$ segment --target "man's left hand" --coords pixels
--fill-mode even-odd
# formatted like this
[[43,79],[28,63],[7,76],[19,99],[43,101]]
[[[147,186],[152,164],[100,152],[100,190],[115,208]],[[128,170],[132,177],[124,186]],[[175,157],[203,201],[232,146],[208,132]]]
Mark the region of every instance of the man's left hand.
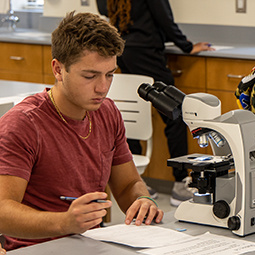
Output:
[[153,222],[159,223],[162,221],[164,213],[161,209],[158,208],[154,202],[147,198],[141,198],[137,200],[129,207],[129,208],[126,213],[126,217],[125,222],[128,226],[134,219],[137,226],[142,225],[143,221],[146,225],[150,225],[153,220],[155,221]]

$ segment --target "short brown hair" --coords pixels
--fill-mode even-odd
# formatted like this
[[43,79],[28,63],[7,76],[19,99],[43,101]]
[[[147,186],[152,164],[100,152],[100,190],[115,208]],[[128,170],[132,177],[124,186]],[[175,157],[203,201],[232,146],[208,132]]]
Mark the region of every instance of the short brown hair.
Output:
[[75,15],[75,11],[74,11],[67,14],[65,18],[61,21],[58,27],[53,31],[52,36],[52,57],[56,59],[62,63],[68,72],[69,67],[79,59],[81,55],[84,50],[95,51],[101,55],[106,57],[111,56],[119,56],[122,54],[124,47],[124,41],[120,36],[116,28],[108,23],[106,20],[101,19],[98,15],[90,13],[79,13]]

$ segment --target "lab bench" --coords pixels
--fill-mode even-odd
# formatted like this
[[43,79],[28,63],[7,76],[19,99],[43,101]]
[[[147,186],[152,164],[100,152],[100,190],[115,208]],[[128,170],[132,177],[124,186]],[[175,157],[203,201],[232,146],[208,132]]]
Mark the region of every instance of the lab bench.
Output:
[[[59,254],[63,255],[68,254],[76,255],[85,254],[97,255],[98,254],[103,255],[122,254],[120,255],[137,254],[141,254],[136,252],[140,249],[138,249],[123,245],[111,243],[102,242],[79,235],[75,235],[66,237],[51,241],[27,247],[15,250],[8,252],[8,254],[19,255],[38,255]],[[216,227],[208,227],[210,226],[181,222],[177,221],[174,217],[174,211],[170,211],[165,214],[162,223],[164,224],[159,224],[158,226],[178,231],[180,229],[185,230],[185,234],[192,236],[200,235],[210,231],[211,234],[220,235],[226,237],[231,237],[231,238],[254,242],[254,234],[247,236],[243,237],[239,237],[233,234],[230,230]],[[253,252],[248,254],[254,254]]]

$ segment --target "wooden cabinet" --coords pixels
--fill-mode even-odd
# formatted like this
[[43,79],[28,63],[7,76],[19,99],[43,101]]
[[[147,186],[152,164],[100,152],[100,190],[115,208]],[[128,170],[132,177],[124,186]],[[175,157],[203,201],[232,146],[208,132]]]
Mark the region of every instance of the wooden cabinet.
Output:
[[222,106],[222,113],[225,113],[231,110],[237,109],[236,99],[234,95],[236,89],[239,83],[244,76],[248,75],[255,64],[255,61],[251,60],[228,59],[214,58],[206,58],[206,71],[207,75],[206,86],[206,92],[212,94],[216,96],[221,100]]
[[1,60],[0,63],[0,79],[13,80],[19,81],[38,82],[43,83],[42,68],[42,46],[38,45],[23,44],[13,43],[0,43]]
[[[234,93],[241,79],[248,74],[255,65],[255,61],[251,60],[246,60],[222,58],[203,57],[190,55],[189,56],[179,55],[172,55],[168,54],[168,67],[171,69],[175,79],[175,86],[187,94],[199,92],[203,92],[212,94],[216,96],[221,100],[223,114],[231,110],[237,109],[236,99]],[[153,140],[153,151],[151,161],[143,176],[159,179],[174,181],[171,168],[167,167],[167,160],[170,156],[168,151],[166,138],[164,132],[164,125],[157,111],[153,110],[153,127],[154,131]],[[188,131],[188,153],[212,153],[210,148],[200,148],[196,139],[193,138],[189,130]]]
[[172,72],[175,80],[175,84],[180,90],[185,91],[187,92],[184,93],[191,93],[194,91],[204,91],[205,89],[206,76],[205,63],[205,58],[198,57],[194,56],[169,55],[168,60],[168,66]]
[[54,77],[51,71],[50,62],[51,64],[51,57],[50,46],[47,46],[30,44],[10,43],[0,42],[1,61],[0,62],[0,79],[7,80],[23,81],[39,83],[47,83],[51,84],[54,83]]
[[236,88],[241,79],[245,76],[248,75],[252,68],[255,64],[255,61],[251,60],[228,59],[218,58],[207,58],[206,61],[207,83],[206,87],[209,89],[228,91],[235,91]]

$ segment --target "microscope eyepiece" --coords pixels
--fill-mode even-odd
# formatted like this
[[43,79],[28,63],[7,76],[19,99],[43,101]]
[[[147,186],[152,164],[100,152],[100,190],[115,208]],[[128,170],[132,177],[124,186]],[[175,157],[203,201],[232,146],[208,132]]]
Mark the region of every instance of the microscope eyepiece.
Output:
[[150,101],[155,108],[168,117],[173,120],[177,119],[181,114],[181,105],[183,100],[185,96],[185,94],[172,85],[167,85],[162,82],[156,82],[152,85],[144,83],[140,85],[138,89],[138,93],[140,97],[147,101]]
[[140,85],[138,89],[138,93],[140,97],[147,101],[151,101],[150,98],[153,98],[153,95],[150,94],[154,94],[154,96],[156,96],[155,93],[157,92],[154,87],[153,88],[150,84],[146,83],[144,83]]

